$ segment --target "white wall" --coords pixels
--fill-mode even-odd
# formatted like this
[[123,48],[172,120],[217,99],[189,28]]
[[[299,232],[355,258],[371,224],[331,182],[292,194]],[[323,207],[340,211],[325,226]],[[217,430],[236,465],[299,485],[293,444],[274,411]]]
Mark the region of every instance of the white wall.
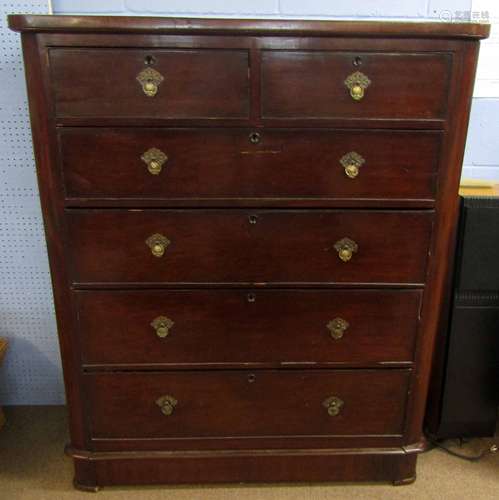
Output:
[[488,12],[492,24],[491,37],[481,43],[481,48],[476,81],[465,155],[463,169],[463,177],[499,181],[499,0],[472,0],[472,11],[479,12]]
[[7,338],[10,344],[4,364],[0,371],[0,404],[31,404],[60,403],[64,401],[60,361],[47,257],[38,194],[27,104],[24,73],[19,35],[7,29],[6,18],[7,14],[18,11],[44,14],[48,11],[46,0],[12,1],[0,3],[0,336]]
[[354,2],[349,0],[241,0],[79,0],[53,0],[54,13],[92,13],[146,15],[230,16],[287,17],[346,17],[350,18],[369,17],[398,18],[437,18],[449,12],[453,15],[457,11],[471,10],[471,0],[358,0]]

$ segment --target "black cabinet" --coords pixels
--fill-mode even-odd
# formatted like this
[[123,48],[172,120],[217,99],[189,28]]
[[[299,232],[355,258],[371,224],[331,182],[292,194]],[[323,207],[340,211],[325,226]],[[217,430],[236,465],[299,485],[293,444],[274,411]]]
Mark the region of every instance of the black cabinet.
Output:
[[499,198],[478,198],[466,197],[461,199],[461,212],[456,244],[455,265],[449,311],[449,316],[441,333],[432,375],[432,380],[426,418],[426,430],[432,438],[491,436],[495,432],[499,394]]

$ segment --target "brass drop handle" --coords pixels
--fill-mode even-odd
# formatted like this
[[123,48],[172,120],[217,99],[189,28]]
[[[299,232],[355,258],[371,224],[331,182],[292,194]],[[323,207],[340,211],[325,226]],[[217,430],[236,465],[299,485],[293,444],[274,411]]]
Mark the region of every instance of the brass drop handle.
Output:
[[368,77],[364,74],[358,71],[356,71],[347,77],[344,82],[349,91],[350,95],[354,101],[359,101],[363,98],[365,94],[365,90],[371,83]]
[[150,248],[152,255],[159,258],[163,256],[167,247],[171,244],[170,240],[164,236],[158,233],[152,235],[145,241],[146,245]]
[[354,151],[351,151],[340,158],[340,163],[344,169],[346,175],[350,178],[355,178],[358,176],[360,167],[365,163],[365,159],[361,155]]
[[148,171],[153,175],[158,175],[161,173],[163,165],[168,161],[167,155],[160,150],[156,148],[150,148],[145,152],[141,155],[141,159],[147,166]]
[[174,326],[174,322],[169,318],[165,316],[159,316],[153,320],[150,325],[156,332],[157,337],[164,338],[168,336],[170,329]]
[[157,94],[159,86],[162,82],[164,78],[158,71],[150,67],[147,67],[140,72],[136,77],[137,81],[141,84],[144,94],[149,97],[153,97]]
[[351,96],[354,100],[359,100],[363,98],[364,94],[364,89],[361,85],[357,83],[358,84],[353,85],[350,90]]
[[345,167],[345,172],[348,177],[353,178],[357,177],[357,176],[359,172],[358,166],[354,164],[351,164]]
[[323,405],[326,409],[329,416],[334,417],[339,415],[341,410],[344,405],[344,401],[339,398],[340,397],[335,396],[331,396],[322,402]]
[[347,262],[351,260],[354,253],[358,252],[358,246],[356,242],[346,237],[345,237],[335,243],[334,247],[337,252],[339,257],[343,262]]
[[345,320],[341,318],[337,317],[328,322],[327,328],[330,332],[331,337],[335,340],[338,340],[342,338],[349,327],[349,323]]
[[170,416],[173,414],[174,410],[178,403],[178,402],[173,396],[169,395],[163,395],[158,398],[155,403],[160,408],[162,413],[166,416]]

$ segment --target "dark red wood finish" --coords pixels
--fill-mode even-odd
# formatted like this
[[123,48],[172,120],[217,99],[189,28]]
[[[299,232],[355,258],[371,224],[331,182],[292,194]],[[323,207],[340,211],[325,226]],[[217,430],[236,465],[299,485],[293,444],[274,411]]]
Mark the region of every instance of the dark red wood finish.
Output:
[[[75,485],[86,490],[116,484],[251,481],[391,480],[400,485],[415,479],[416,453],[422,450],[422,425],[435,335],[440,321],[451,243],[457,219],[457,195],[479,40],[487,36],[490,27],[475,24],[277,21],[55,16],[10,16],[9,27],[22,33],[36,159],[52,275],[70,419],[71,445],[67,448],[75,463]],[[168,142],[171,161],[155,180],[136,159],[148,138]],[[336,303],[352,325],[340,343],[317,335],[312,327]],[[175,306],[178,320],[164,342],[140,324],[162,304]],[[186,414],[188,425],[175,424],[171,435],[161,423],[169,421],[151,401],[159,390],[175,389],[179,404],[173,422]],[[347,394],[337,434],[331,434],[318,397],[335,389]],[[155,98],[146,97],[135,77],[150,54],[165,78]],[[361,153],[367,159],[357,179],[347,179],[337,162],[343,146]],[[362,101],[351,101],[343,79],[358,69],[372,80]],[[338,233],[358,241],[360,251],[345,265],[332,249]],[[167,231],[172,243],[161,260],[152,256],[144,242],[151,232]],[[189,319],[196,324],[197,356],[180,326]],[[294,354],[309,353],[315,366],[286,366]],[[229,346],[234,337],[226,319],[240,320],[239,341],[245,350]],[[214,340],[212,347],[202,342],[201,321]],[[260,144],[245,144],[248,132],[260,132]],[[138,332],[119,347],[119,332]],[[253,329],[249,306],[258,308],[258,325]],[[322,339],[339,346],[331,359]],[[147,361],[146,356],[157,339],[161,345]],[[249,369],[244,352],[258,360]],[[316,298],[293,302],[292,294]],[[248,293],[255,293],[255,303],[243,302]],[[312,342],[300,344],[302,330]],[[257,215],[256,224],[249,224],[248,215]]]
[[[264,202],[268,199],[281,201],[311,199],[325,203],[338,199],[371,200],[387,199],[432,201],[435,197],[439,150],[442,134],[438,132],[344,130],[291,130],[219,128],[183,129],[63,128],[59,134],[62,164],[67,198],[86,198],[98,203],[103,199],[123,199],[122,204],[153,198],[169,203],[178,200],[196,202],[208,199],[223,203],[246,198]],[[168,156],[160,174],[152,176],[141,156],[152,147],[158,148]],[[366,160],[356,178],[348,177],[340,160],[353,150]],[[251,137],[257,137],[258,143],[251,143]]]
[[411,484],[415,479],[416,453],[422,452],[420,448],[402,449],[404,448],[377,447],[360,451],[356,449],[300,450],[287,449],[273,450],[229,450],[221,452],[205,451],[194,452],[190,451],[138,452],[99,453],[67,448],[67,454],[73,458],[75,463],[75,475],[78,479],[77,488],[86,491],[97,491],[100,486],[198,483],[225,483],[233,481],[236,476],[240,484],[259,482],[270,483],[298,481],[308,482],[331,481],[385,481],[388,476],[397,485]]
[[[87,117],[98,119],[102,117],[217,118],[243,118],[248,116],[249,108],[248,55],[245,50],[160,50],[144,48],[140,50],[126,49],[122,50],[82,49],[52,49],[49,53],[56,116]],[[154,97],[146,96],[137,78],[140,72],[147,68],[151,68],[159,72],[164,79]],[[147,58],[153,58],[154,64],[146,64]]]
[[[408,118],[444,118],[447,111],[449,77],[452,58],[449,54],[433,54],[375,53],[306,51],[267,50],[262,52],[262,113],[263,117],[298,118],[314,117],[319,118]],[[371,82],[365,91],[365,96],[361,102],[352,99],[345,84],[346,77],[360,70]]]
[[416,352],[416,374],[413,386],[413,396],[408,403],[408,410],[413,415],[407,428],[408,439],[414,441],[417,435],[421,435],[428,392],[428,388],[436,336],[440,326],[448,321],[448,310],[446,302],[448,285],[452,268],[455,249],[454,245],[459,216],[459,198],[458,193],[461,171],[456,165],[462,165],[471,104],[475,73],[479,48],[479,44],[466,44],[462,49],[460,61],[456,69],[455,80],[460,82],[459,86],[453,86],[450,98],[455,106],[454,112],[448,123],[448,132],[445,139],[441,162],[448,167],[440,176],[439,184],[441,191],[437,205],[437,214],[435,231],[438,236],[433,240],[432,257],[429,268],[428,287],[433,287],[432,293],[425,293],[422,311],[422,326]]
[[432,39],[449,38],[474,40],[488,37],[491,27],[486,24],[452,23],[377,22],[361,21],[321,21],[242,19],[205,19],[187,18],[107,16],[35,15],[9,15],[9,26],[13,31],[28,32],[59,32],[76,34],[81,33],[123,33],[172,34],[185,33],[191,36],[200,34],[221,35],[265,35],[269,36],[292,35],[315,37],[326,36],[354,36],[371,38],[378,37],[386,38],[395,37],[424,38]]
[[[146,438],[181,438],[193,440],[204,439],[218,437],[259,437],[264,436],[287,437],[362,435],[400,435],[403,430],[405,400],[408,388],[409,370],[370,370],[273,371],[261,370],[254,373],[243,370],[239,371],[169,372],[144,374],[114,373],[87,374],[84,378],[91,409],[90,420],[91,436],[97,439]],[[172,415],[165,416],[155,401],[163,395],[171,395],[178,400]],[[330,416],[323,402],[332,395],[340,398],[344,403],[337,416]]]
[[[245,290],[98,291],[76,291],[82,361],[87,368],[94,366],[139,365],[157,367],[162,365],[178,368],[192,367],[257,366],[287,366],[356,365],[408,363],[412,361],[420,304],[422,295],[421,291],[287,290]],[[166,338],[158,337],[151,324],[154,319],[164,315],[174,322]],[[341,339],[334,339],[326,325],[335,318],[343,318],[349,325]]]
[[[171,284],[282,283],[408,284],[423,284],[426,278],[427,259],[433,219],[432,212],[401,211],[209,210],[69,210],[67,214],[69,253],[73,283]],[[340,259],[334,245],[346,237],[355,242],[359,247],[348,263]],[[145,241],[153,234],[164,235],[170,242],[161,258],[154,256]]]

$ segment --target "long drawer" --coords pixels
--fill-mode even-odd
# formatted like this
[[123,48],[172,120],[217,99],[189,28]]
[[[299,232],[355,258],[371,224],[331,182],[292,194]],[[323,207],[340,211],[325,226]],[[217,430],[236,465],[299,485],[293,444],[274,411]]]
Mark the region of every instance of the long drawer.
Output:
[[408,131],[329,130],[217,129],[182,129],[64,128],[59,131],[59,138],[66,197],[101,198],[190,199],[216,199],[220,201],[251,198],[310,199],[434,199],[441,137],[440,132]]
[[171,290],[167,291],[75,291],[78,322],[78,331],[83,363],[89,365],[155,364],[182,367],[197,365],[208,367],[222,367],[226,365],[318,365],[330,363],[349,363],[362,364],[412,361],[422,291],[343,290]]
[[262,116],[270,118],[394,118],[401,119],[414,118],[419,119],[444,118],[447,113],[452,57],[450,53],[402,53],[280,50],[264,50],[262,54]]
[[297,370],[273,371],[261,370],[256,372],[240,371],[228,371],[141,373],[93,373],[84,375],[84,388],[89,404],[89,418],[90,432],[93,439],[150,438],[190,438],[288,436],[300,436],[402,435],[410,370]]
[[248,118],[249,111],[248,50],[177,49],[98,49],[56,48],[49,51],[49,61],[52,79],[51,83],[56,117],[79,117],[96,119],[109,117],[124,118],[128,117],[147,118]]
[[430,211],[288,210],[67,210],[68,248],[72,280],[77,283],[185,283],[278,283],[423,284],[426,276],[426,267],[433,217]]

